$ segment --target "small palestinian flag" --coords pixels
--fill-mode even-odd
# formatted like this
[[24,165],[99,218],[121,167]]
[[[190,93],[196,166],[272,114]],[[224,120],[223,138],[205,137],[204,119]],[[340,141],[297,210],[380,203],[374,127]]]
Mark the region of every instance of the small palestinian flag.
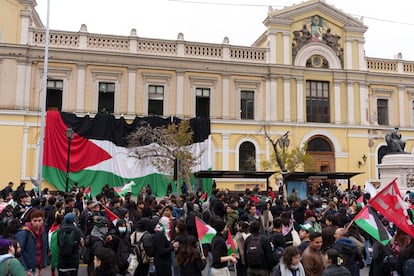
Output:
[[[142,117],[136,117],[128,122],[124,117],[116,118],[110,114],[96,114],[93,118],[88,116],[77,118],[76,114],[56,111],[47,111],[43,161],[43,176],[45,180],[61,191],[65,190],[68,148],[68,139],[65,134],[69,127],[73,129],[74,135],[70,142],[69,184],[76,182],[81,184],[90,183],[93,196],[99,193],[107,183],[111,187],[122,187],[124,183],[131,181],[137,183],[132,188],[132,193],[137,194],[142,188],[148,184],[152,187],[153,195],[160,197],[166,194],[167,184],[172,180],[168,172],[161,172],[147,159],[141,159],[131,156],[128,146],[128,136],[145,123],[153,127],[165,127],[171,124],[171,119],[156,116]],[[192,168],[192,172],[211,169],[211,152],[210,120],[206,118],[193,118],[189,120],[193,135],[190,150],[195,156],[200,156],[198,165]],[[211,187],[211,179],[203,181],[202,186]],[[158,145],[151,144],[144,147],[157,149]],[[174,118],[174,123],[181,123],[180,119]]]
[[201,244],[210,244],[213,238],[216,234],[217,233],[216,230],[209,225],[207,224],[199,218],[197,217],[195,217],[196,226],[198,237],[199,240]]
[[112,222],[115,227],[117,223],[120,219],[119,217],[108,208],[105,206],[103,206],[105,212],[105,216]]
[[364,201],[364,197],[362,196],[361,196],[356,200],[358,201],[356,201],[358,206],[363,207],[361,208],[365,207]]
[[392,237],[385,228],[382,223],[378,217],[375,210],[367,206],[366,206],[355,216],[354,221],[359,227],[383,245],[385,245],[389,243]]
[[89,185],[84,191],[84,195],[86,199],[86,200],[90,201],[88,200],[92,200],[91,192],[91,188]]
[[205,192],[199,199],[200,202],[203,203],[206,201],[207,197],[207,192]]
[[118,194],[118,195],[122,197],[126,195],[127,193],[132,191],[132,187],[136,185],[134,181],[130,181],[126,183],[121,187],[115,187],[114,189]]
[[227,255],[230,256],[231,254],[235,253],[236,249],[235,247],[235,243],[231,234],[230,230],[228,228],[227,237],[226,243],[227,249]]

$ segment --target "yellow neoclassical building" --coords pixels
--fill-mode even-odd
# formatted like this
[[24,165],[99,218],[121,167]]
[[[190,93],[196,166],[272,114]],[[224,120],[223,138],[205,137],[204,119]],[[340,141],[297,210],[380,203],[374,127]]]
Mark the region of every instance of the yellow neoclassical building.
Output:
[[[360,19],[351,16],[323,1],[313,0],[279,10],[270,10],[263,15],[266,29],[250,47],[231,45],[226,37],[221,44],[186,41],[183,34],[178,34],[176,41],[140,37],[133,28],[129,36],[118,36],[89,33],[85,24],[81,26],[79,32],[71,32],[50,30],[46,109],[73,112],[80,116],[105,112],[131,119],[136,116],[155,115],[189,118],[199,116],[211,118],[212,150],[212,170],[250,170],[263,171],[263,161],[270,160],[273,154],[271,144],[265,138],[263,126],[267,126],[270,135],[276,139],[289,130],[290,147],[307,146],[308,151],[314,158],[317,171],[362,172],[351,181],[361,185],[367,180],[375,181],[379,179],[377,166],[385,153],[384,135],[397,126],[407,142],[406,151],[413,152],[414,130],[414,61],[368,57],[364,55],[365,32],[367,28]],[[46,35],[45,28],[35,9],[36,0],[0,0],[0,148],[0,187],[12,182],[27,181],[37,173],[40,143],[41,97]],[[264,188],[265,179],[216,179],[218,187],[241,191],[258,183]],[[277,175],[271,178],[271,184],[275,184]]]

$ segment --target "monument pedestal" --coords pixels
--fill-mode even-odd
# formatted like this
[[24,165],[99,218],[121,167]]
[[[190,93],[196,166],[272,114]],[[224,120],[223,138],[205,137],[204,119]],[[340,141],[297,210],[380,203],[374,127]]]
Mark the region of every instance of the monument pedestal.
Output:
[[403,196],[407,190],[414,191],[414,155],[410,154],[387,154],[382,158],[382,163],[378,165],[380,176],[381,188],[385,186],[393,180],[393,179],[398,178],[397,182],[402,195]]

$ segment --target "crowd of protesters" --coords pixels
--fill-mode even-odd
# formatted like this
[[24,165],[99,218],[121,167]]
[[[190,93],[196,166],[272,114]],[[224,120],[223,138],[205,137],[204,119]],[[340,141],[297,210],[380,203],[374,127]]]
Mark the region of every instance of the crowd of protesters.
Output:
[[[12,182],[0,192],[3,202],[3,210],[0,215],[0,271],[7,271],[11,275],[41,275],[49,265],[53,275],[78,275],[79,265],[83,262],[87,267],[88,275],[200,275],[204,269],[210,275],[230,275],[231,271],[238,275],[277,275],[310,276],[347,275],[358,276],[363,266],[368,266],[370,275],[391,275],[394,271],[402,275],[409,269],[406,261],[414,257],[414,240],[382,217],[381,222],[393,237],[391,243],[384,245],[360,229],[352,220],[361,209],[361,205],[369,200],[369,196],[356,186],[349,190],[344,190],[339,186],[323,182],[305,198],[299,198],[294,189],[286,196],[282,190],[260,192],[257,188],[236,194],[214,188],[210,197],[205,200],[201,190],[191,194],[182,184],[180,195],[172,194],[169,188],[165,197],[154,198],[150,185],[145,186],[138,195],[127,194],[121,198],[108,184],[92,199],[87,198],[83,187],[73,186],[70,192],[51,195],[46,188],[40,196],[34,191],[26,191],[24,182],[14,191]],[[217,231],[211,241],[201,244],[197,224],[199,218]],[[229,235],[235,244],[235,249],[229,245]]]

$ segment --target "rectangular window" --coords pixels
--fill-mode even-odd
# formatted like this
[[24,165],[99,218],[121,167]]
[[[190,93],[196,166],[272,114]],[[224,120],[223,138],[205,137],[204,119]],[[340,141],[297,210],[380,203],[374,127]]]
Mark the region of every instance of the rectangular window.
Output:
[[164,94],[164,86],[150,85],[149,84],[148,90],[149,88],[148,95],[148,100],[149,98],[148,107],[148,115],[157,115],[162,116],[163,114]]
[[99,91],[98,108],[98,112],[103,113],[114,113],[114,109],[115,91],[115,83],[99,82]]
[[311,122],[328,123],[330,122],[329,95],[329,82],[317,81],[306,81],[306,102],[307,122]]
[[389,124],[388,111],[388,100],[386,99],[377,99],[377,106],[378,124],[381,125],[387,125]]
[[210,88],[196,88],[196,116],[199,117],[207,117],[207,119],[210,115]]
[[63,85],[63,80],[47,80],[47,85],[46,106],[46,110],[56,110],[61,111],[62,107],[62,103]]
[[242,90],[241,93],[241,106],[240,110],[241,114],[241,119],[254,119],[254,91],[246,91]]

